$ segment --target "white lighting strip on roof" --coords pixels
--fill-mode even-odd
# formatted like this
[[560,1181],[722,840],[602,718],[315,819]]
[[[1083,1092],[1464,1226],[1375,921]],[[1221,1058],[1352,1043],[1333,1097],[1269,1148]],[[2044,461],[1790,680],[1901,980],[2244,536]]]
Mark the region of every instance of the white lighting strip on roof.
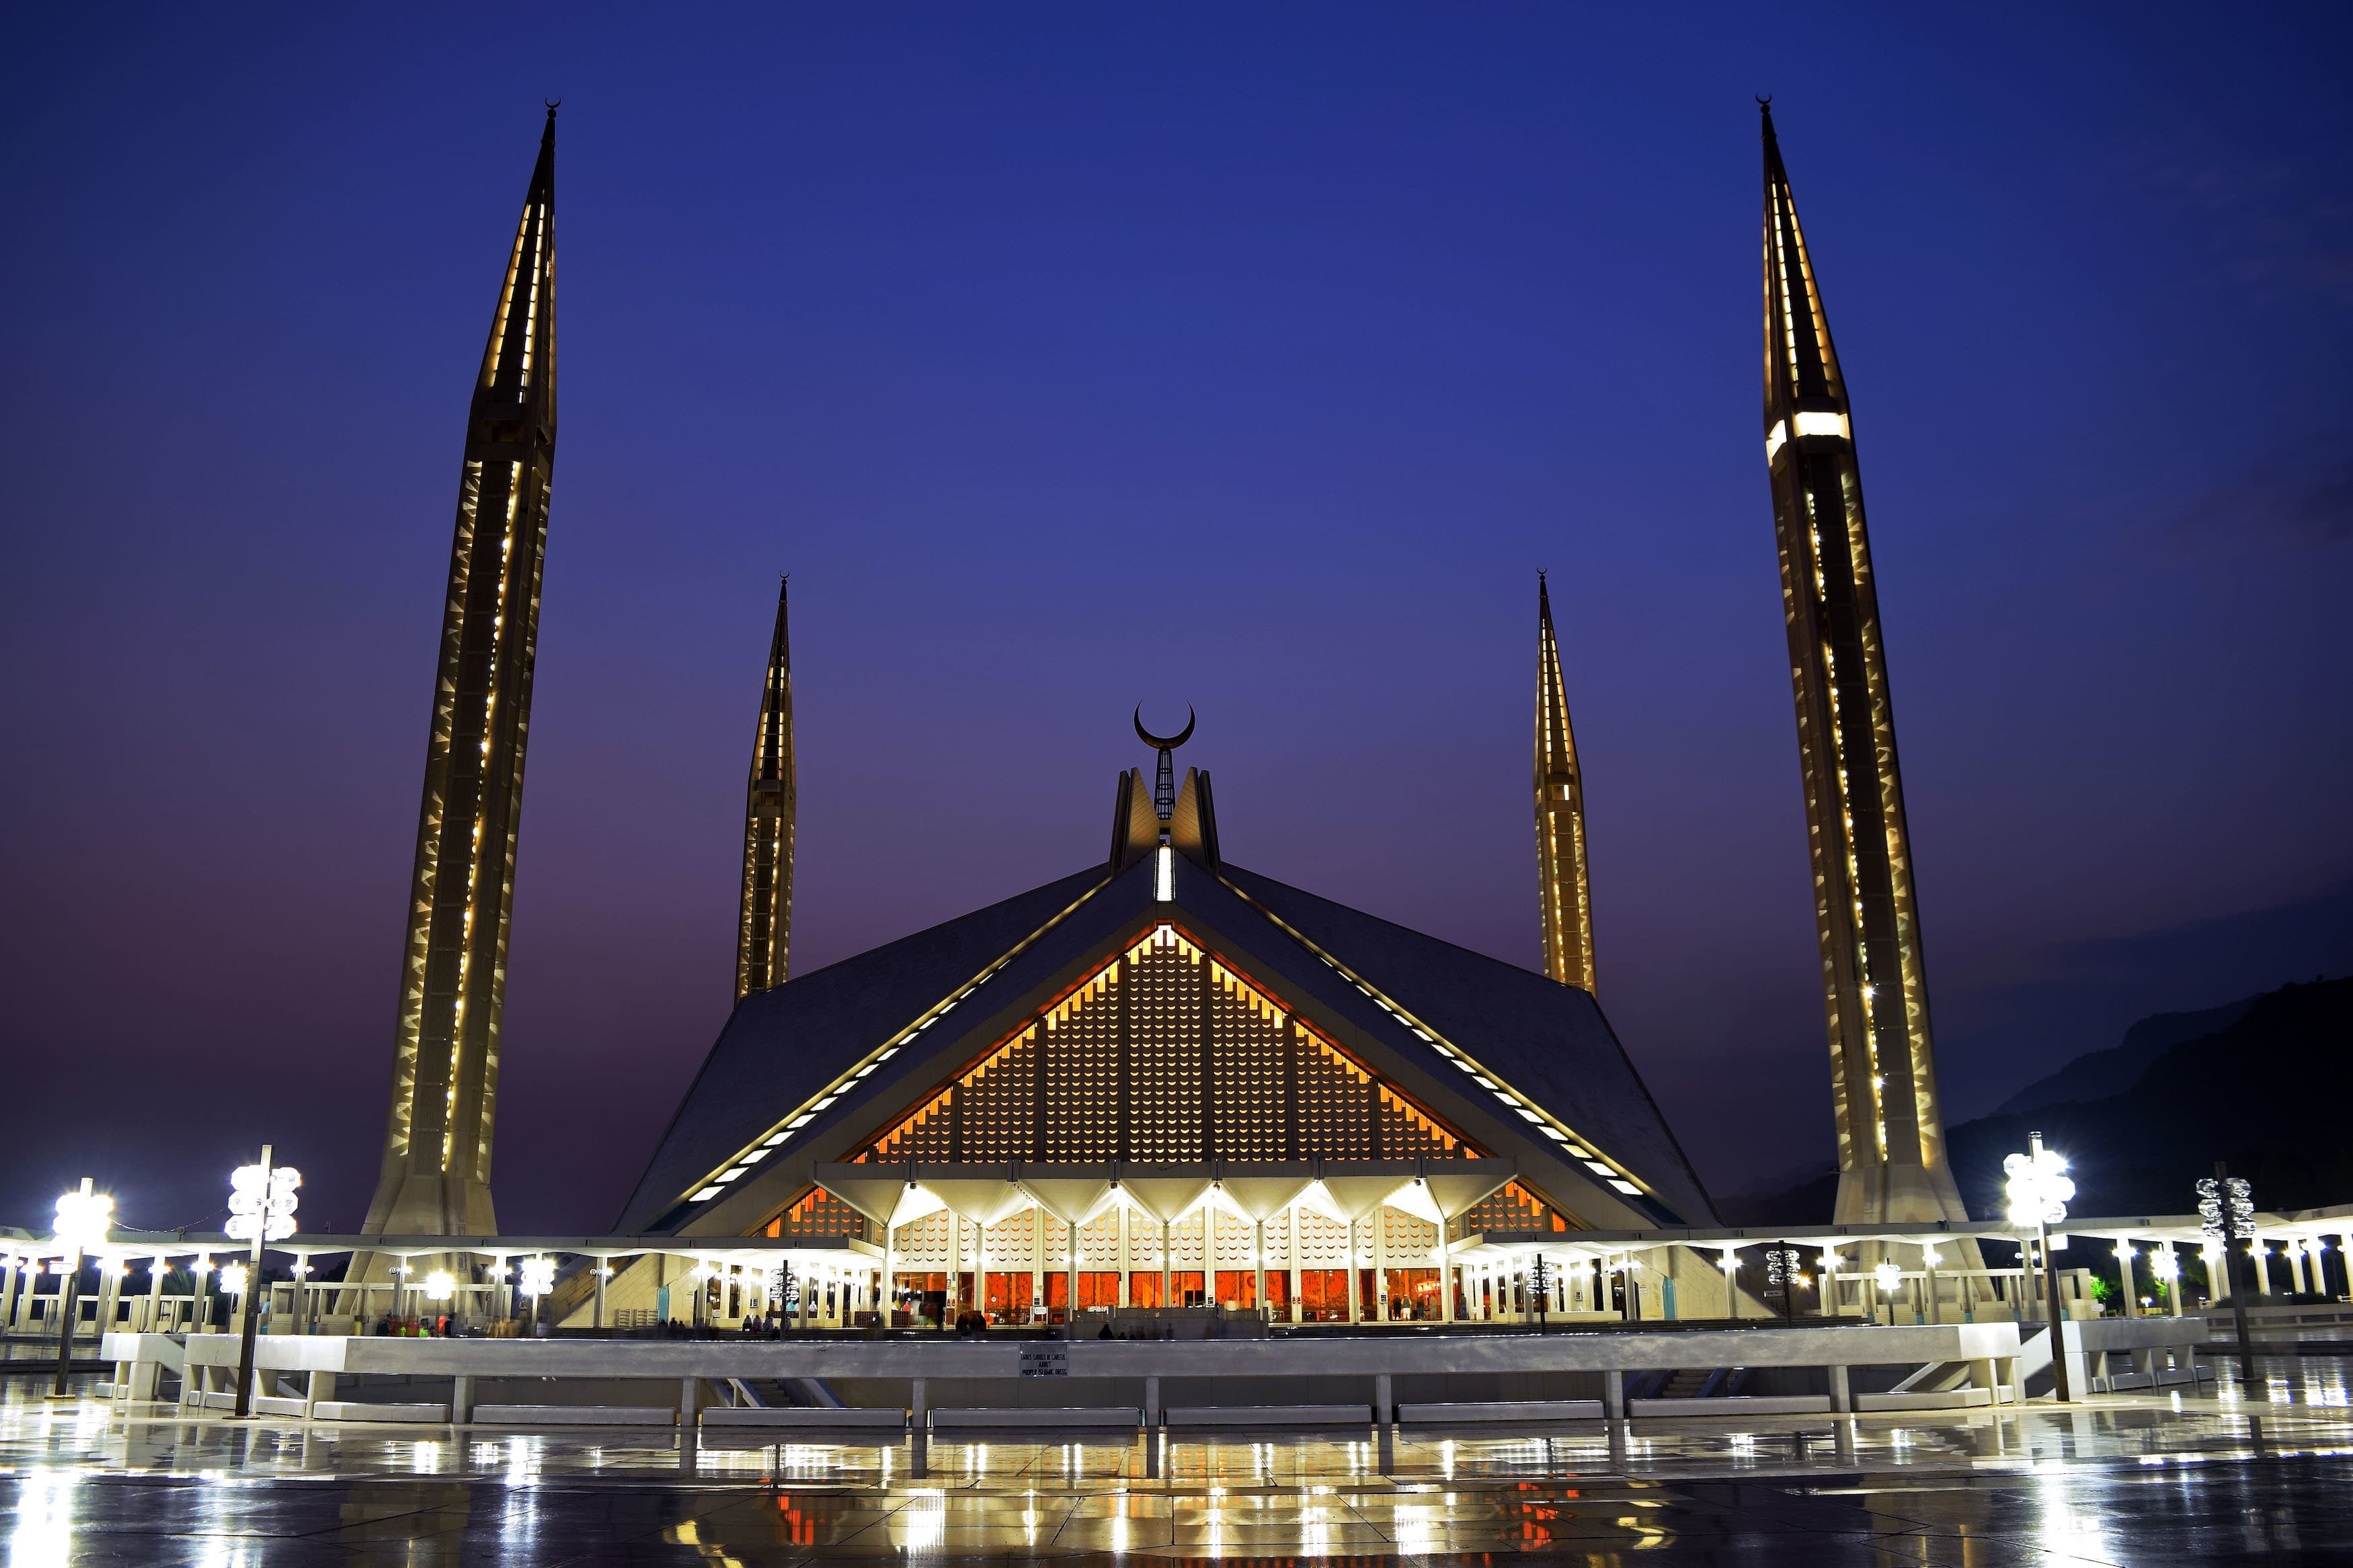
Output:
[[1630,1195],[1651,1196],[1646,1188],[1637,1184],[1630,1173],[1598,1159],[1576,1134],[1482,1066],[1412,1016],[1295,928],[1239,888],[1220,878],[1228,888],[1325,963],[1416,1036],[1536,1127],[1567,1153],[1607,1179],[1609,1185]]
[[784,1144],[907,1044],[1048,933],[1111,881],[1107,876],[827,1086],[818,1095],[797,1107],[793,1116],[773,1127],[706,1178],[682,1201],[698,1204],[722,1194],[731,1184]]

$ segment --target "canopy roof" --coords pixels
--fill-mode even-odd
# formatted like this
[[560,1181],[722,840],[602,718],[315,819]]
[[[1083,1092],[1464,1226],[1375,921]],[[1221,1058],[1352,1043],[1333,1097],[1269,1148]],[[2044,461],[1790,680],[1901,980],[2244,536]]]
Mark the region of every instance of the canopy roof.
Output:
[[[1616,1229],[1714,1223],[1713,1208],[1648,1091],[1589,994],[1230,866],[1212,870],[1165,851],[1114,870],[1098,866],[744,999],[728,1021],[615,1226],[621,1232],[739,1237],[762,1228],[819,1184],[820,1168],[860,1160],[887,1168],[902,1135],[961,1083],[971,1095],[1014,1077],[1008,1052],[1061,1024],[1063,1041],[1073,1038],[1072,1013],[1155,951],[1175,951],[1226,988],[1231,1017],[1272,1019],[1316,1067],[1328,1066],[1428,1133],[1412,1157],[1508,1160],[1524,1185],[1575,1226]],[[1054,1193],[1052,1161],[1021,1159],[1024,1184]],[[1058,1107],[1057,1116],[1122,1114],[1113,1096],[1095,1109]],[[1137,1150],[1137,1159],[1166,1172],[1169,1155]],[[1260,1046],[1261,1073],[1286,1071]],[[1048,1092],[1042,1057],[1034,1081]]]

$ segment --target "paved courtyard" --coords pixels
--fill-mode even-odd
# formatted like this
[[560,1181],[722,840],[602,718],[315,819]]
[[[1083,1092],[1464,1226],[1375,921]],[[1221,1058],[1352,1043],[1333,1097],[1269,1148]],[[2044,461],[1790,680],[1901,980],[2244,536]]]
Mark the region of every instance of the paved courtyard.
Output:
[[0,1532],[10,1565],[87,1564],[783,1563],[839,1558],[1286,1560],[1538,1554],[1589,1563],[2032,1564],[2353,1562],[2353,1412],[2343,1363],[2275,1362],[2254,1397],[2228,1381],[2218,1398],[2126,1397],[2025,1413],[1640,1423],[1614,1438],[1599,1422],[1540,1430],[1401,1436],[1394,1476],[1379,1476],[1371,1442],[1339,1435],[1174,1443],[1162,1479],[1147,1480],[1139,1442],[935,1441],[927,1478],[910,1477],[908,1447],[709,1442],[688,1449],[646,1434],[515,1435],[119,1415],[96,1400],[50,1405],[35,1380],[10,1377],[0,1407]]

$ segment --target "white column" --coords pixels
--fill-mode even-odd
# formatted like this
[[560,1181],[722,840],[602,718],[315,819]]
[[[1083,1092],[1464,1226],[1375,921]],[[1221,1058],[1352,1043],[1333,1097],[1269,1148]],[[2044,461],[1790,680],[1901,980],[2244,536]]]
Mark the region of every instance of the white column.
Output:
[[1386,1260],[1386,1216],[1387,1207],[1386,1204],[1377,1206],[1367,1220],[1373,1230],[1373,1265],[1375,1276],[1375,1307],[1377,1319],[1386,1323],[1391,1316],[1388,1301]]
[[1164,1219],[1162,1225],[1160,1305],[1164,1310],[1173,1305],[1173,1222]]
[[2118,1237],[2116,1240],[2116,1254],[2119,1267],[2124,1317],[2132,1318],[2139,1315],[2135,1279],[2136,1251],[2129,1237]]
[[1067,1282],[1066,1321],[1072,1325],[1076,1324],[1078,1310],[1078,1274],[1079,1270],[1078,1227],[1073,1222],[1068,1226],[1068,1250],[1066,1255]]
[[160,1331],[160,1322],[162,1287],[168,1270],[166,1258],[159,1254],[152,1261],[149,1296],[144,1321],[141,1326],[142,1331],[153,1332]]
[[1440,1321],[1449,1323],[1455,1321],[1454,1291],[1447,1222],[1442,1215],[1437,1223],[1437,1255],[1441,1312]]
[[2258,1236],[2253,1244],[2252,1260],[2253,1264],[2260,1295],[2266,1298],[2273,1294],[2272,1281],[2269,1267],[2270,1257],[2267,1240]]
[[1263,1316],[1271,1319],[1271,1314],[1267,1310],[1265,1254],[1265,1225],[1263,1220],[1253,1221],[1254,1265],[1255,1275],[1254,1302]]
[[1119,1307],[1125,1308],[1133,1305],[1130,1279],[1133,1263],[1131,1238],[1131,1211],[1124,1202],[1117,1209],[1118,1279],[1115,1300]]
[[1032,1215],[1031,1237],[1031,1267],[1030,1318],[1034,1322],[1040,1314],[1044,1305],[1043,1276],[1045,1238],[1043,1208],[1033,1204],[1030,1210]]
[[1303,1321],[1301,1270],[1302,1232],[1303,1211],[1295,1204],[1284,1211],[1288,1277],[1289,1281],[1285,1321],[1296,1322]]
[[951,1209],[946,1213],[950,1229],[946,1286],[942,1310],[942,1329],[952,1329],[959,1311],[963,1266],[962,1231],[964,1220]]
[[2308,1238],[2299,1237],[2291,1239],[2289,1256],[2291,1269],[2291,1279],[2294,1291],[2299,1294],[2306,1293],[2311,1289],[2306,1283],[2306,1249],[2309,1245]]
[[1346,1276],[1347,1321],[1352,1326],[1362,1322],[1361,1279],[1356,1228],[1358,1221],[1353,1219],[1348,1221],[1345,1252]]

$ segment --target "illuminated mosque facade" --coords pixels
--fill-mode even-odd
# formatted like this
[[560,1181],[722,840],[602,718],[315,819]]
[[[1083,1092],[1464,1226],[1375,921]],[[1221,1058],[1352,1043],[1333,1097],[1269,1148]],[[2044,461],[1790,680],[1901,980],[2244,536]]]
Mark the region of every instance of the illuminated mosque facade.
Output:
[[[786,597],[780,586],[746,793],[734,1008],[612,1227],[618,1237],[786,1238],[839,1314],[887,1310],[905,1324],[1024,1323],[1092,1311],[1223,1307],[1293,1321],[1443,1321],[1528,1312],[1697,1318],[1739,1311],[1738,1293],[1714,1256],[1656,1243],[1647,1271],[1572,1240],[1717,1225],[1709,1198],[1598,1002],[1583,787],[1548,590],[1538,582],[1532,788],[1545,972],[1524,970],[1351,909],[1224,858],[1208,771],[1175,762],[1191,735],[1135,731],[1155,764],[1117,774],[1106,853],[985,909],[805,974],[788,973],[797,804]],[[366,1227],[373,1236],[491,1234],[489,1168],[508,928],[554,441],[554,110],[550,112],[473,392],[428,747],[382,1183]],[[1915,898],[1849,403],[1767,109],[1765,117],[1765,432],[1810,832],[1845,1223],[1965,1220],[1944,1156]],[[577,1322],[668,1306],[674,1260],[650,1255],[557,1304]],[[713,1318],[755,1312],[750,1291],[729,1288]]]

